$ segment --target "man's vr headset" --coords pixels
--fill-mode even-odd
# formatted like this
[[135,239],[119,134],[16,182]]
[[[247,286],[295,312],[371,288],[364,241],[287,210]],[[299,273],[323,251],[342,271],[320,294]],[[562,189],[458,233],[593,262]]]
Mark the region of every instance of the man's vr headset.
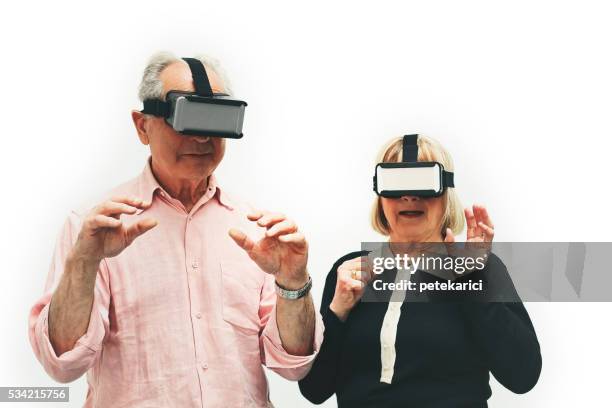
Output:
[[454,174],[445,170],[442,164],[437,162],[417,162],[418,155],[417,134],[403,136],[403,162],[388,162],[378,163],[375,168],[375,174],[373,178],[374,191],[380,196],[390,198],[397,198],[407,195],[423,197],[437,197],[443,194],[444,190],[449,187],[454,187]]
[[200,60],[192,58],[182,58],[190,67],[196,92],[189,92],[170,90],[166,96],[166,100],[154,99],[148,99],[143,102],[144,108],[140,111],[143,113],[165,118],[166,122],[176,131],[181,134],[203,136],[231,138],[239,138],[243,137],[242,130],[246,102],[234,99],[225,94],[212,92],[209,80],[204,66]]

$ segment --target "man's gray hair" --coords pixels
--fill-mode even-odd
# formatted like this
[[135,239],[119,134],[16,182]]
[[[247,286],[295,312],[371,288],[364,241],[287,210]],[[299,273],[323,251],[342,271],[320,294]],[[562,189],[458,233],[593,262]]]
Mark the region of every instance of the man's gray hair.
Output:
[[[163,94],[163,85],[160,79],[161,72],[169,65],[175,62],[183,60],[168,52],[158,52],[151,57],[144,71],[142,79],[139,87],[138,96],[141,101],[148,99],[162,99],[166,96]],[[225,93],[232,95],[231,85],[227,76],[216,59],[203,55],[197,55],[195,58],[199,59],[204,65],[207,71],[213,70],[221,80],[223,84]]]

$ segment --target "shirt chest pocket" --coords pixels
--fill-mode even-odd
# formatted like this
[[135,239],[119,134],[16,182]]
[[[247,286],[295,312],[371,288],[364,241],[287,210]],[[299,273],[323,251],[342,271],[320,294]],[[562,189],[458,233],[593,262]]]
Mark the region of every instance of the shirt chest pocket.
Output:
[[220,265],[221,269],[222,293],[222,316],[224,321],[244,331],[251,333],[259,333],[260,328],[259,307],[261,292],[264,278],[261,273],[257,268],[255,264],[237,261],[222,261]]

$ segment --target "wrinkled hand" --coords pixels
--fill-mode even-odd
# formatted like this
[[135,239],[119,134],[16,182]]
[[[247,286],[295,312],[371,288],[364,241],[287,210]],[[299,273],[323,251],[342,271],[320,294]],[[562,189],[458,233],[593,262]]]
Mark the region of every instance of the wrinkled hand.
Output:
[[134,214],[139,209],[148,208],[151,204],[136,198],[118,197],[105,202],[93,208],[85,218],[82,227],[72,251],[73,256],[92,262],[98,262],[105,258],[114,257],[120,253],[138,237],[157,225],[157,221],[149,218],[138,221],[127,227],[120,219],[121,214]]
[[345,261],[337,270],[337,279],[334,297],[330,304],[330,308],[340,320],[345,321],[349,313],[355,305],[362,297],[366,287],[373,277],[372,269],[369,266],[368,257],[364,256]]
[[454,236],[449,227],[446,231],[446,236],[444,240],[449,250],[449,254],[457,256],[482,257],[488,258],[491,249],[494,236],[494,227],[486,208],[481,205],[473,205],[472,209],[466,207],[464,210],[467,226],[466,243],[464,249],[459,245],[453,245],[456,241]]
[[299,232],[296,223],[281,214],[257,211],[246,215],[250,221],[257,222],[258,226],[266,228],[265,236],[256,243],[242,231],[235,229],[229,229],[229,236],[242,248],[246,251],[249,256],[264,272],[274,275],[277,282],[280,286],[290,290],[296,290],[304,286],[308,280],[308,274],[306,270],[308,254],[308,244],[303,234]]
[[[473,205],[473,210],[469,208],[464,209],[467,225],[467,242],[485,242],[490,243],[493,241],[494,233],[494,227],[492,222],[485,207],[480,205]],[[455,238],[450,228],[447,228],[444,242],[449,243],[455,243]]]

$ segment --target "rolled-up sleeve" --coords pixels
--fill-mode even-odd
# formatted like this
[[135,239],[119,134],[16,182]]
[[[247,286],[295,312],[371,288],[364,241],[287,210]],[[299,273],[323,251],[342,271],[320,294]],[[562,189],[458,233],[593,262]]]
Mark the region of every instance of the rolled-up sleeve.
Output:
[[293,381],[297,381],[305,377],[308,373],[320,348],[323,338],[324,325],[320,313],[315,310],[315,330],[313,344],[313,353],[304,356],[294,355],[287,352],[282,345],[276,317],[276,293],[274,287],[274,279],[270,276],[271,279],[266,279],[266,283],[262,291],[262,300],[260,306],[260,317],[264,324],[264,328],[260,336],[260,346],[262,357],[262,362],[265,366],[287,379]]
[[56,355],[49,338],[48,321],[49,305],[53,294],[63,274],[66,258],[75,240],[80,228],[80,219],[77,214],[72,213],[67,219],[57,241],[46,284],[44,294],[32,307],[29,317],[29,339],[35,355],[49,375],[58,382],[64,383],[73,381],[81,376],[96,363],[102,349],[103,342],[109,327],[108,310],[109,300],[108,274],[104,260],[101,264],[96,280],[92,310],[87,331],[82,337],[78,339],[73,348],[60,356]]

